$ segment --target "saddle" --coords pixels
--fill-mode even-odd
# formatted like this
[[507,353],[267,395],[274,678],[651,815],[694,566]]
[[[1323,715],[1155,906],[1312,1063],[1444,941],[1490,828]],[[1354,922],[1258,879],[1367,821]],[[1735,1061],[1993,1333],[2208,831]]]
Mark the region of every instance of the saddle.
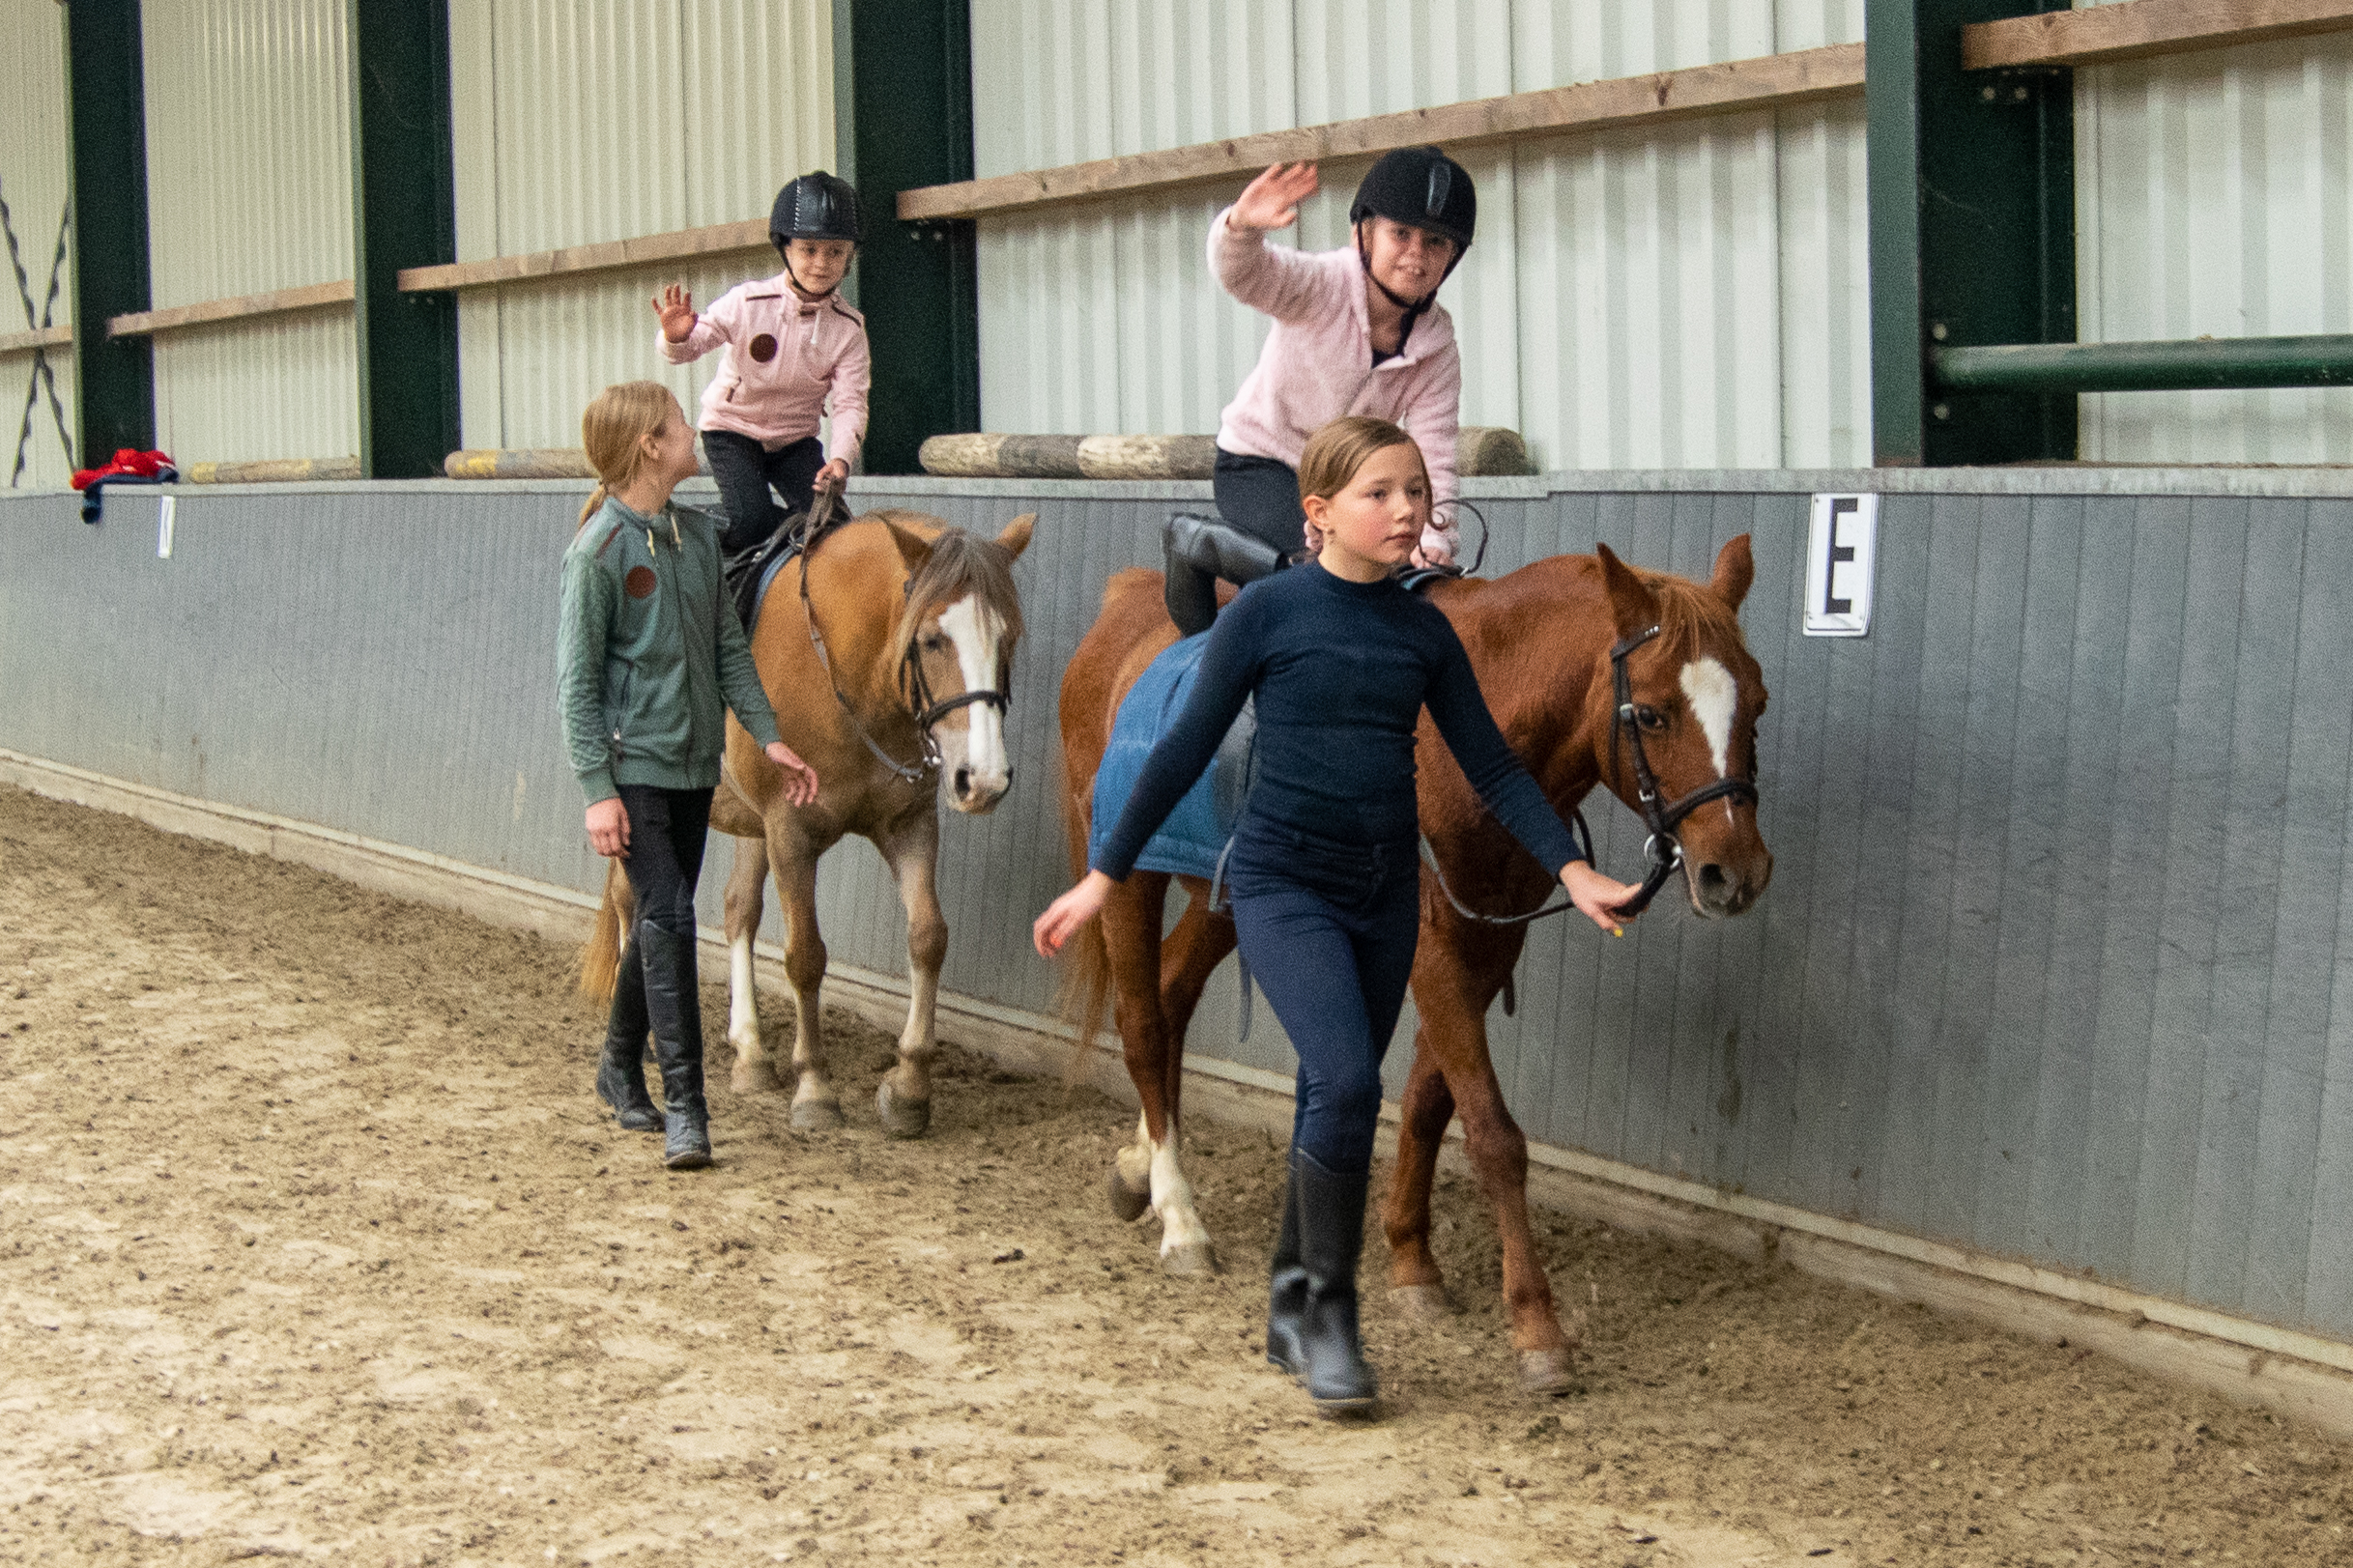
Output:
[[788,515],[766,540],[727,556],[722,563],[723,582],[748,638],[756,624],[759,609],[772,581],[785,564],[805,552],[813,542],[830,528],[849,520],[848,509],[842,499],[840,485],[828,485],[817,490],[809,511]]
[[[1244,806],[1254,772],[1255,705],[1248,702],[1224,737],[1209,768],[1181,800],[1136,859],[1138,869],[1213,879]],[[1208,641],[1207,633],[1181,640],[1156,658],[1122,699],[1094,784],[1089,838],[1090,858],[1102,848],[1134,786],[1151,750],[1184,707]]]

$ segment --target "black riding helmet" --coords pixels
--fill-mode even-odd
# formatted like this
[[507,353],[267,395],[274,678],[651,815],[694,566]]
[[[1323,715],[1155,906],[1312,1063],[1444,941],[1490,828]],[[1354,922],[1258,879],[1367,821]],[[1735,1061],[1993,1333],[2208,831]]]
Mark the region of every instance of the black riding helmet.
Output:
[[772,213],[771,240],[781,252],[789,240],[839,240],[856,243],[863,242],[858,196],[850,184],[825,171],[815,171],[796,178],[778,192]]
[[1476,225],[1476,191],[1469,172],[1434,145],[1396,149],[1383,156],[1362,181],[1348,214],[1352,228],[1367,216],[1378,216],[1447,237],[1455,243],[1446,275],[1449,275],[1473,242]]

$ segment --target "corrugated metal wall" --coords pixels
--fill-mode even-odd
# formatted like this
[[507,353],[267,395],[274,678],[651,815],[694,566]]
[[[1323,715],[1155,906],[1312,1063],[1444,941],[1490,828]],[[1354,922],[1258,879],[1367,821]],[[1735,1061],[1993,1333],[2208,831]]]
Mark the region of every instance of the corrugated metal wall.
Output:
[[[830,1],[677,0],[453,0],[450,9],[458,256],[464,262],[765,217],[778,188],[796,174],[836,163]],[[469,446],[577,446],[581,408],[606,384],[647,377],[667,381],[690,406],[716,368],[716,357],[674,371],[658,360],[648,299],[663,282],[681,281],[703,304],[736,282],[775,271],[775,256],[763,249],[699,263],[469,292],[461,297],[460,337],[463,437]]]
[[[1465,157],[1481,191],[1480,238],[1444,296],[1463,340],[1465,421],[1521,428],[1543,468],[1820,465],[1867,461],[1869,447],[1862,111],[1858,102],[1707,121],[1649,132],[1530,141]],[[1592,0],[1562,6],[1485,0],[1442,5],[1265,0],[1248,7],[1094,5],[1072,0],[976,0],[973,16],[977,172],[981,177],[1299,126],[1861,39],[1861,0]],[[1218,290],[1202,259],[1207,223],[1231,191],[1138,197],[980,224],[983,422],[993,430],[1207,432],[1256,356],[1265,323]],[[1325,190],[1303,214],[1296,242],[1318,249],[1345,242],[1345,205],[1366,163],[1352,159],[1324,169]]]
[[[2080,336],[2086,341],[2353,332],[2353,37],[2340,34],[2176,56],[2077,72]],[[2102,461],[2329,463],[2353,462],[2353,389],[2110,394],[2081,400],[2081,456]]]
[[[1765,900],[1742,921],[1704,925],[1667,898],[1621,944],[1562,922],[1540,927],[1519,971],[1520,1016],[1492,1019],[1497,1068],[1531,1135],[1639,1166],[2353,1341],[2353,1234],[2333,1221],[2353,1202],[2352,757],[2343,701],[2353,676],[2353,499],[2293,478],[2229,497],[2212,476],[1961,473],[1690,476],[1679,493],[1640,475],[1595,475],[1586,490],[1482,484],[1499,566],[1604,539],[1636,561],[1702,574],[1724,539],[1752,531],[1760,573],[1743,617],[1773,697],[1761,744],[1762,821],[1778,865]],[[571,528],[576,492],[421,486],[181,494],[175,556],[155,557],[156,497],[124,492],[94,529],[43,501],[0,499],[0,746],[195,796],[286,814],[583,891],[598,886],[553,714],[554,563]],[[1054,683],[1113,569],[1152,559],[1166,506],[1207,487],[1015,487],[875,484],[864,489],[991,532],[1019,509],[1042,513],[1036,543],[1018,570],[1031,630],[1016,668],[1015,794],[988,819],[945,818],[941,889],[953,929],[949,988],[1020,1010],[1045,1011],[1053,976],[1026,952],[1027,922],[1065,880],[1050,781]],[[1876,624],[1866,640],[1807,640],[1796,634],[1807,485],[1858,488],[1897,483],[1883,503]],[[875,855],[854,846],[829,859],[821,880],[828,942],[841,962],[900,970],[904,928]],[[1288,1054],[1265,1012],[1248,1047],[1235,1045],[1229,965],[1194,1027],[1194,1052],[1283,1071]],[[1632,867],[1639,838],[1626,812],[1596,810],[1603,865]],[[725,850],[705,884],[705,918],[716,922]]]
[[[0,0],[0,203],[5,205],[6,243],[13,266],[0,290],[0,335],[41,326],[71,325],[71,281],[59,248],[65,241],[68,183],[62,11],[53,0]],[[72,349],[68,347],[0,353],[0,488],[63,488],[71,474],[74,398]]]
[[[353,277],[354,267],[348,49],[343,0],[186,0],[143,9],[152,299],[158,308]],[[350,456],[359,450],[356,341],[350,307],[226,323],[158,335],[154,358],[158,442],[181,462]]]

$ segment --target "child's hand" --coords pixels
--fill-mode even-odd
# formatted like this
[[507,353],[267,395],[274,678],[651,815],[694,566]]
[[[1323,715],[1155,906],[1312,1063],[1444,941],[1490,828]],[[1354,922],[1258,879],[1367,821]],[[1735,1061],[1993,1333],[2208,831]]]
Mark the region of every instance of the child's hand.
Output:
[[665,338],[671,343],[683,343],[692,331],[699,318],[692,305],[690,292],[675,284],[665,286],[662,293],[652,299],[651,305],[660,320]]
[[1598,927],[1616,936],[1623,936],[1623,926],[1636,917],[1619,912],[1619,906],[1638,893],[1639,887],[1619,882],[1596,870],[1583,859],[1570,862],[1562,871],[1559,878],[1576,908]]
[[601,857],[624,860],[628,858],[627,848],[630,839],[630,826],[622,801],[617,796],[604,799],[587,809],[586,825],[592,846]]
[[846,484],[849,471],[848,465],[845,459],[835,458],[826,462],[818,472],[813,482],[813,488],[821,488],[829,482],[838,485]]
[[1246,228],[1262,231],[1278,230],[1290,226],[1298,218],[1298,205],[1318,190],[1317,166],[1311,162],[1273,165],[1253,180],[1235,202],[1229,221]]
[[787,802],[796,807],[805,807],[814,802],[818,792],[818,782],[814,770],[780,740],[763,748],[765,755],[783,771]]
[[1057,955],[1070,936],[1101,911],[1114,883],[1103,872],[1090,870],[1078,883],[1054,900],[1033,925],[1033,945],[1041,956],[1051,959]]

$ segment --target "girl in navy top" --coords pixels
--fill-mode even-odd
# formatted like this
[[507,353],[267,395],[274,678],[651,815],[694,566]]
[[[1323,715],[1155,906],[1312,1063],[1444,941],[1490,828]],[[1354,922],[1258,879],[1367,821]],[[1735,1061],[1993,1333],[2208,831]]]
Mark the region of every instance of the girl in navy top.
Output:
[[1459,640],[1441,612],[1399,586],[1392,572],[1410,557],[1429,518],[1428,476],[1419,448],[1398,425],[1353,415],[1323,425],[1306,443],[1298,472],[1305,512],[1323,541],[1315,562],[1250,584],[1217,619],[1185,710],[1154,749],[1112,832],[1082,881],[1055,900],[1033,927],[1037,951],[1050,958],[1128,874],[1146,841],[1199,776],[1247,698],[1256,698],[1256,774],[1226,864],[1239,946],[1300,1057],[1289,1187],[1271,1277],[1269,1360],[1304,1381],[1321,1411],[1370,1407],[1377,1385],[1359,1346],[1355,1279],[1381,1088],[1380,1069],[1409,981],[1420,919],[1414,738],[1422,706],[1492,813],[1560,878],[1578,909],[1605,930],[1622,927],[1615,908],[1636,891],[1593,870],[1494,725]]

